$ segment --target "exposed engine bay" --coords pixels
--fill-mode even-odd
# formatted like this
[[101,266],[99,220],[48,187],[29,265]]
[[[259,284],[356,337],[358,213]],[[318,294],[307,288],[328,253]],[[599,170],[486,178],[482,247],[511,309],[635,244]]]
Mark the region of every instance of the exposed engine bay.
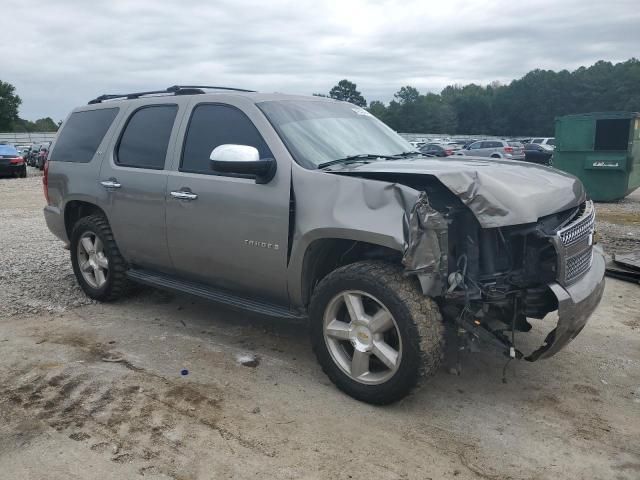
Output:
[[[397,183],[421,192],[408,216],[405,235],[407,240],[402,261],[408,274],[416,274],[424,294],[437,299],[445,320],[457,330],[458,350],[475,349],[474,343],[489,344],[509,358],[523,358],[532,361],[553,355],[578,334],[599,301],[604,285],[600,272],[600,257],[588,286],[589,296],[580,292],[575,300],[583,301],[579,309],[566,290],[579,280],[593,267],[595,250],[593,246],[595,221],[593,203],[584,199],[578,204],[528,223],[491,227],[493,220],[484,218],[484,227],[479,220],[482,216],[472,210],[465,198],[457,195],[432,176],[367,173],[357,176]],[[540,319],[557,309],[559,314],[558,326],[549,333],[543,345],[527,355],[516,348],[514,332],[527,332],[532,328],[526,317]]]

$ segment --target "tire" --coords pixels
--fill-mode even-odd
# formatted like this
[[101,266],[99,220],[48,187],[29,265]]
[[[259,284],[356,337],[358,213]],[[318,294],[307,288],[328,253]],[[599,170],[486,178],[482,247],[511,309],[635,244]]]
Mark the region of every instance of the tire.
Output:
[[22,178],[26,178],[27,176],[27,171],[26,164],[19,174],[19,177]]
[[[113,301],[125,294],[128,286],[126,274],[127,266],[119,251],[112,232],[107,220],[104,216],[99,214],[84,217],[77,221],[72,231],[70,251],[72,265],[75,276],[82,289],[90,298],[100,301]],[[93,258],[93,266],[106,260],[107,268],[100,268],[103,272],[101,277],[91,271],[83,273],[83,268],[80,263],[83,256],[90,263],[90,255],[86,255],[88,249],[84,247],[83,241],[85,237],[92,241],[97,253],[96,238],[101,242],[102,256],[96,253]],[[91,265],[87,265],[87,270],[91,269]],[[81,251],[85,251],[85,255],[81,255]]]
[[[367,403],[382,405],[392,403],[405,397],[417,384],[420,376],[434,376],[440,365],[444,350],[444,326],[438,306],[434,301],[420,293],[416,279],[404,277],[402,267],[378,261],[362,261],[339,268],[325,277],[314,291],[309,308],[312,346],[323,371],[337,387],[352,397]],[[353,316],[346,302],[352,303],[359,294],[362,300],[354,303],[361,305],[365,313],[363,322],[370,322],[368,327],[362,327],[359,321],[347,323]],[[387,330],[376,329],[371,319],[387,317],[387,313],[391,315],[392,326],[386,318]],[[386,354],[387,363],[377,354],[381,352],[395,351],[395,366],[391,360],[394,354]],[[357,374],[365,368],[355,365],[366,361],[366,373]],[[365,356],[368,360],[354,362],[358,349],[358,360]]]

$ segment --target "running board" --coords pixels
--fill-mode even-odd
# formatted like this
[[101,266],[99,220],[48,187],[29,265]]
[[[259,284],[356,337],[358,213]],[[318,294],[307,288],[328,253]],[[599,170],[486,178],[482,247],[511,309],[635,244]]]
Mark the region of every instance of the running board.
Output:
[[235,308],[268,316],[291,319],[302,319],[306,318],[305,316],[289,310],[284,307],[252,299],[247,299],[200,283],[179,279],[163,274],[140,269],[131,269],[127,271],[127,275],[132,281],[166,290],[184,293],[202,298],[217,303],[226,305]]

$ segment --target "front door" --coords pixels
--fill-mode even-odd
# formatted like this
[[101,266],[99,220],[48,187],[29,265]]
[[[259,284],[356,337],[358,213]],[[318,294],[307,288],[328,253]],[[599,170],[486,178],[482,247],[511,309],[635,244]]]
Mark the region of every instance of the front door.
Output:
[[146,106],[136,109],[129,115],[120,138],[112,147],[112,153],[102,164],[99,181],[105,193],[103,204],[118,246],[125,259],[134,266],[140,266],[160,270],[167,270],[172,268],[167,245],[165,218],[165,197],[167,178],[165,165],[174,127],[178,106],[174,104],[159,104]]
[[169,249],[175,271],[187,278],[203,282],[249,297],[255,296],[281,304],[287,303],[286,272],[290,192],[290,170],[279,165],[274,178],[266,184],[256,184],[255,179],[215,174],[210,168],[210,154],[215,147],[226,144],[247,145],[257,148],[261,158],[274,158],[273,152],[249,115],[262,121],[259,127],[265,129],[269,126],[254,105],[248,112],[230,104],[212,103],[201,103],[194,106],[187,125],[179,164],[169,172],[167,188],[167,232]]

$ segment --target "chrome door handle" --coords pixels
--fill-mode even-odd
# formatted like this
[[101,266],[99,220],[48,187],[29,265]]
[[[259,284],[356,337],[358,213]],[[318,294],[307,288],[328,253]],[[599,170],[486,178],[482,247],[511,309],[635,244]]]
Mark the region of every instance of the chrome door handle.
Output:
[[116,181],[117,180],[109,179],[111,180],[101,181],[100,184],[107,189],[116,189],[121,187],[121,184]]
[[194,193],[186,191],[171,191],[170,194],[173,198],[176,198],[182,200],[194,200],[198,198],[198,195]]

